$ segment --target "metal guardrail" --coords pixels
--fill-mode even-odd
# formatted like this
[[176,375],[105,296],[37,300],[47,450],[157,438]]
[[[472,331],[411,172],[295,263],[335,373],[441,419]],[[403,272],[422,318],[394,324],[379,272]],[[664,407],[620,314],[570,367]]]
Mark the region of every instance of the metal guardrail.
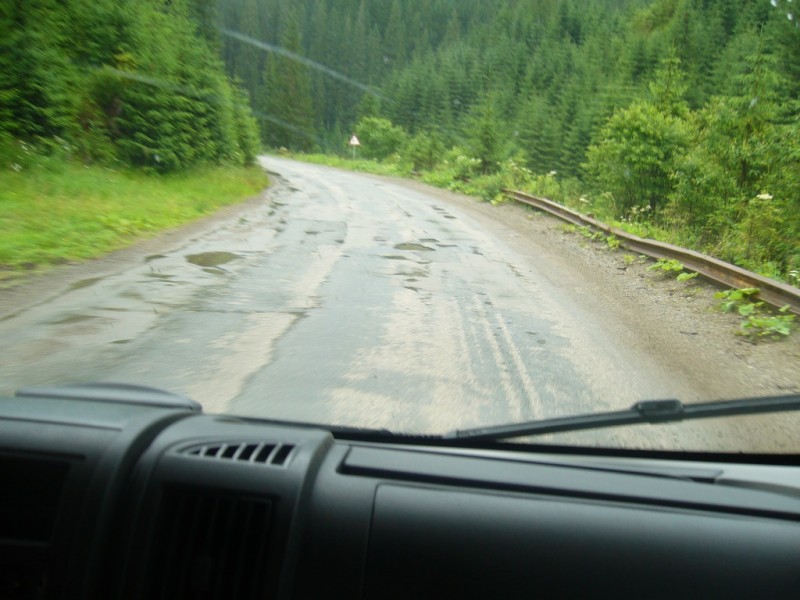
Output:
[[545,198],[533,196],[523,192],[511,190],[502,190],[518,202],[534,207],[580,227],[588,227],[616,236],[628,250],[657,259],[674,259],[682,263],[687,270],[696,272],[721,284],[735,288],[759,288],[759,299],[778,307],[789,306],[793,313],[800,314],[800,289],[768,278],[698,252],[661,242],[641,238],[574,211]]

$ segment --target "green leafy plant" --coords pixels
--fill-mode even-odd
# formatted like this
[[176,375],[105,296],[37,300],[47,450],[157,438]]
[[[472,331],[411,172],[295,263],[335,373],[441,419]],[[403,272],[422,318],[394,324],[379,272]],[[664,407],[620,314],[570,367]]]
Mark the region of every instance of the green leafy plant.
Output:
[[580,226],[577,230],[582,236],[591,241],[607,240],[604,233],[600,231],[593,232],[588,226]]
[[715,297],[722,300],[719,307],[724,312],[735,312],[744,317],[736,334],[748,337],[752,342],[761,339],[780,339],[789,335],[792,331],[796,317],[790,313],[788,305],[780,308],[777,315],[767,307],[763,301],[755,301],[755,297],[759,292],[759,288],[742,288],[718,292]]
[[659,259],[657,262],[647,268],[649,270],[658,270],[662,271],[666,273],[677,272],[682,272],[684,269],[684,265],[679,261],[675,259]]
[[661,259],[647,268],[650,270],[658,270],[664,273],[677,273],[676,281],[683,282],[693,279],[699,275],[695,272],[684,272],[685,267],[681,262],[675,259]]
[[681,282],[690,280],[695,278],[699,275],[698,274],[697,272],[681,272],[683,273],[679,273],[677,277],[677,281]]
[[742,315],[752,314],[753,308],[745,308],[750,305],[763,304],[751,301],[759,292],[759,288],[740,288],[715,293],[715,298],[723,300],[718,307],[724,312],[731,312],[736,309]]
[[612,234],[606,237],[606,241],[607,247],[611,250],[617,250],[620,246],[620,241],[617,237]]
[[740,325],[740,329],[737,333],[748,337],[752,340],[763,338],[781,339],[790,335],[793,329],[795,319],[795,315],[789,313],[789,306],[787,305],[778,310],[780,314],[756,312],[759,309],[754,309],[754,314],[750,314]]

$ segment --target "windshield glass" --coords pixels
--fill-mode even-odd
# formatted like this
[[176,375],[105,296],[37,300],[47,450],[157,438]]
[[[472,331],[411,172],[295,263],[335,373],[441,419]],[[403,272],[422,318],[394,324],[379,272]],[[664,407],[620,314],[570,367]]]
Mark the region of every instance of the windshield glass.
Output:
[[[418,0],[171,0],[3,1],[0,23],[0,394],[9,395],[22,387],[100,381],[155,386],[192,397],[209,412],[426,434],[629,408],[638,401],[673,398],[689,403],[800,393],[800,189],[800,26],[796,0]],[[737,452],[800,452],[800,412],[549,434],[535,441],[596,446]]]

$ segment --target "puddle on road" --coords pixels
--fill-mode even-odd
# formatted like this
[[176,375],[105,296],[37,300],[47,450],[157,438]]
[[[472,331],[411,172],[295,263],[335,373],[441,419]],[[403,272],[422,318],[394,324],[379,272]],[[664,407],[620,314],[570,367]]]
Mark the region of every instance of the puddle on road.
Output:
[[136,300],[144,300],[144,296],[137,291],[132,290],[128,290],[119,294],[119,297],[122,298]]
[[155,272],[151,272],[145,274],[146,277],[150,277],[152,278],[168,280],[174,277],[174,275],[170,274],[161,273]]
[[157,259],[166,258],[166,255],[160,254],[154,254],[152,255],[146,256],[144,260],[145,263],[150,262]]
[[434,238],[421,238],[419,241],[423,243],[434,243],[438,242],[438,240]]
[[398,255],[382,255],[382,259],[383,258],[391,260],[410,260],[409,258],[404,256]]
[[427,271],[418,269],[409,269],[411,270],[402,271],[395,273],[395,275],[404,277],[409,278],[414,278],[416,279],[421,278],[428,277],[429,273]]
[[51,322],[54,324],[59,325],[73,324],[83,322],[90,320],[96,319],[97,317],[90,315],[77,314],[73,315],[70,315]]
[[394,245],[394,248],[399,250],[418,251],[435,251],[435,249],[421,244],[413,243],[402,243]]
[[217,251],[219,252],[208,252],[184,256],[188,262],[203,267],[215,267],[227,263],[240,257],[239,255],[229,252]]
[[102,280],[101,276],[92,278],[83,279],[74,283],[70,285],[68,289],[69,291],[81,289],[88,287]]

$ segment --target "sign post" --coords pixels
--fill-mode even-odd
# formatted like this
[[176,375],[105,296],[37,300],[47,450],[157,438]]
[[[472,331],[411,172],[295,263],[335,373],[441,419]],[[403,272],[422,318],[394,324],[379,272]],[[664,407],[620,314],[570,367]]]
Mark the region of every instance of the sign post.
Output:
[[353,155],[353,159],[357,158],[356,157],[356,148],[361,145],[359,141],[355,135],[351,135],[353,136],[350,139],[349,144],[352,148]]

